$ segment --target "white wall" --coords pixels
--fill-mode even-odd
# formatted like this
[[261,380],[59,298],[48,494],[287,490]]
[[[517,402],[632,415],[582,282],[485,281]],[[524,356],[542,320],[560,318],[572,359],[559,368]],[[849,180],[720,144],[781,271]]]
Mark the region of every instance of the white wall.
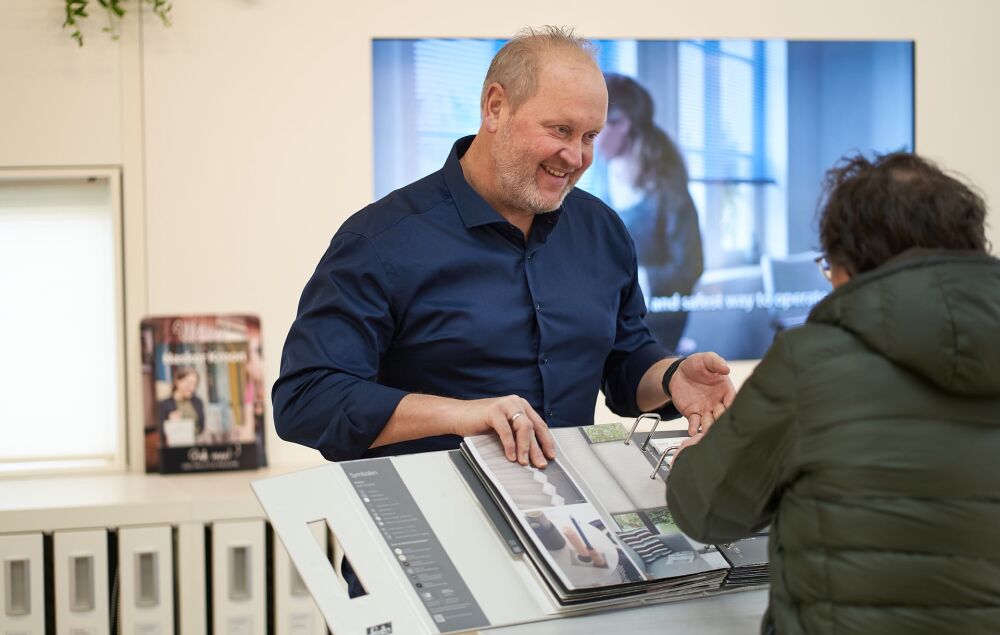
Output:
[[122,111],[120,45],[106,37],[97,37],[88,30],[88,45],[81,49],[60,26],[64,18],[61,3],[26,0],[6,0],[0,7],[0,166],[28,166],[121,164]]
[[[6,0],[0,7],[0,165],[123,164],[130,332],[135,335],[140,314],[245,311],[262,315],[268,379],[276,378],[280,350],[301,289],[337,227],[350,214],[369,202],[372,190],[370,39],[374,37],[461,36],[507,36],[525,24],[575,24],[583,34],[596,37],[773,37],[811,39],[887,38],[916,40],[916,149],[971,178],[995,205],[1000,205],[1000,178],[992,154],[1000,145],[1000,88],[995,81],[1000,59],[994,40],[1000,5],[990,0],[957,0],[947,4],[929,0],[841,0],[836,3],[795,0],[707,0],[697,3],[674,0],[641,0],[618,5],[588,0],[568,5],[509,0],[501,6],[457,1],[341,3],[315,0],[297,2],[222,0],[176,1],[169,30],[149,15],[126,26],[121,42],[110,42],[95,30],[81,50],[61,30],[60,2]],[[268,439],[271,461],[287,462],[302,454],[272,436]],[[1000,249],[1000,210],[993,209],[990,236]],[[736,376],[744,378],[751,366],[740,365]]]

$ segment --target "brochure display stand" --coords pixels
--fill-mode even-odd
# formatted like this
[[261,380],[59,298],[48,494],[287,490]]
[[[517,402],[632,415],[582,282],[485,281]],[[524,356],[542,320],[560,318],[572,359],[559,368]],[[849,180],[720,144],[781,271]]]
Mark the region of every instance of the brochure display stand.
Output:
[[[554,597],[537,565],[526,554],[523,544],[488,499],[477,495],[461,469],[463,458],[453,451],[331,464],[253,483],[254,491],[329,627],[336,634],[385,635],[392,633],[447,633],[468,632],[535,623],[561,617],[586,615],[611,609],[644,606],[643,613],[665,599],[640,595],[567,606]],[[352,599],[310,528],[310,523],[325,520],[368,594]],[[700,608],[719,632],[720,606],[728,606],[739,614],[736,627],[752,631],[764,609],[764,593],[758,591],[739,601],[717,596],[718,606]],[[581,527],[591,545],[601,544],[602,534]],[[649,615],[650,633],[662,627],[662,618]],[[580,629],[579,620],[601,620],[599,615],[569,619]],[[515,626],[510,633],[531,632]]]

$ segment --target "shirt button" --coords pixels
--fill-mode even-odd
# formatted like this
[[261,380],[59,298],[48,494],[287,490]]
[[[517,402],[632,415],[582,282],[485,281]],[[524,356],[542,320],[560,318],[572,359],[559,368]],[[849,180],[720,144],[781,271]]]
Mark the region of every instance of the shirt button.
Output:
[[552,410],[548,410],[546,414],[547,416],[547,417],[551,418],[553,415],[554,414]]
[[536,303],[535,306],[535,310],[541,313],[542,307],[540,303]]
[[547,357],[544,355],[543,354],[540,358],[540,363],[542,364],[546,364],[547,362]]
[[533,258],[533,254],[528,254],[527,257],[528,260],[531,260]]

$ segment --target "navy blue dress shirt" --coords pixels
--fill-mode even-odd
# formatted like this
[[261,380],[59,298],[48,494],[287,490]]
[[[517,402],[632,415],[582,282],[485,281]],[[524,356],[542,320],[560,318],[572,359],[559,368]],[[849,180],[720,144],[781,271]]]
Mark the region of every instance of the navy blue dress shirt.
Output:
[[637,281],[635,249],[618,215],[598,199],[578,189],[571,191],[559,210],[536,217],[528,239],[478,195],[465,180],[459,160],[473,140],[469,137],[457,141],[443,169],[392,193],[350,217],[340,228],[305,288],[283,350],[281,371],[272,393],[276,429],[282,438],[318,449],[328,459],[337,461],[458,447],[458,436],[438,436],[369,449],[402,398],[410,392],[466,399],[516,395],[523,396],[551,427],[591,424],[596,393],[603,388],[609,408],[624,416],[637,416],[636,393],[640,378],[653,363],[670,355],[644,324],[645,305]]

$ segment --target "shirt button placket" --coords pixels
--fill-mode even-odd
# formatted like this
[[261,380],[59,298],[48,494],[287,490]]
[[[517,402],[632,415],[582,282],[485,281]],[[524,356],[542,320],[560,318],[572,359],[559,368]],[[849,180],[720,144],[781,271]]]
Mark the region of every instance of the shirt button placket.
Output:
[[[537,334],[535,341],[537,353],[537,361],[542,382],[542,391],[544,396],[545,390],[545,374],[543,371],[548,362],[547,355],[542,352],[542,342],[544,337],[541,318],[540,314],[544,311],[542,303],[535,300],[532,279],[531,269],[528,265],[533,261],[533,252],[525,252],[524,269],[529,292],[532,297],[534,309],[536,314]],[[548,411],[548,417],[551,417],[552,410],[548,409],[548,404],[544,404],[543,412]]]

